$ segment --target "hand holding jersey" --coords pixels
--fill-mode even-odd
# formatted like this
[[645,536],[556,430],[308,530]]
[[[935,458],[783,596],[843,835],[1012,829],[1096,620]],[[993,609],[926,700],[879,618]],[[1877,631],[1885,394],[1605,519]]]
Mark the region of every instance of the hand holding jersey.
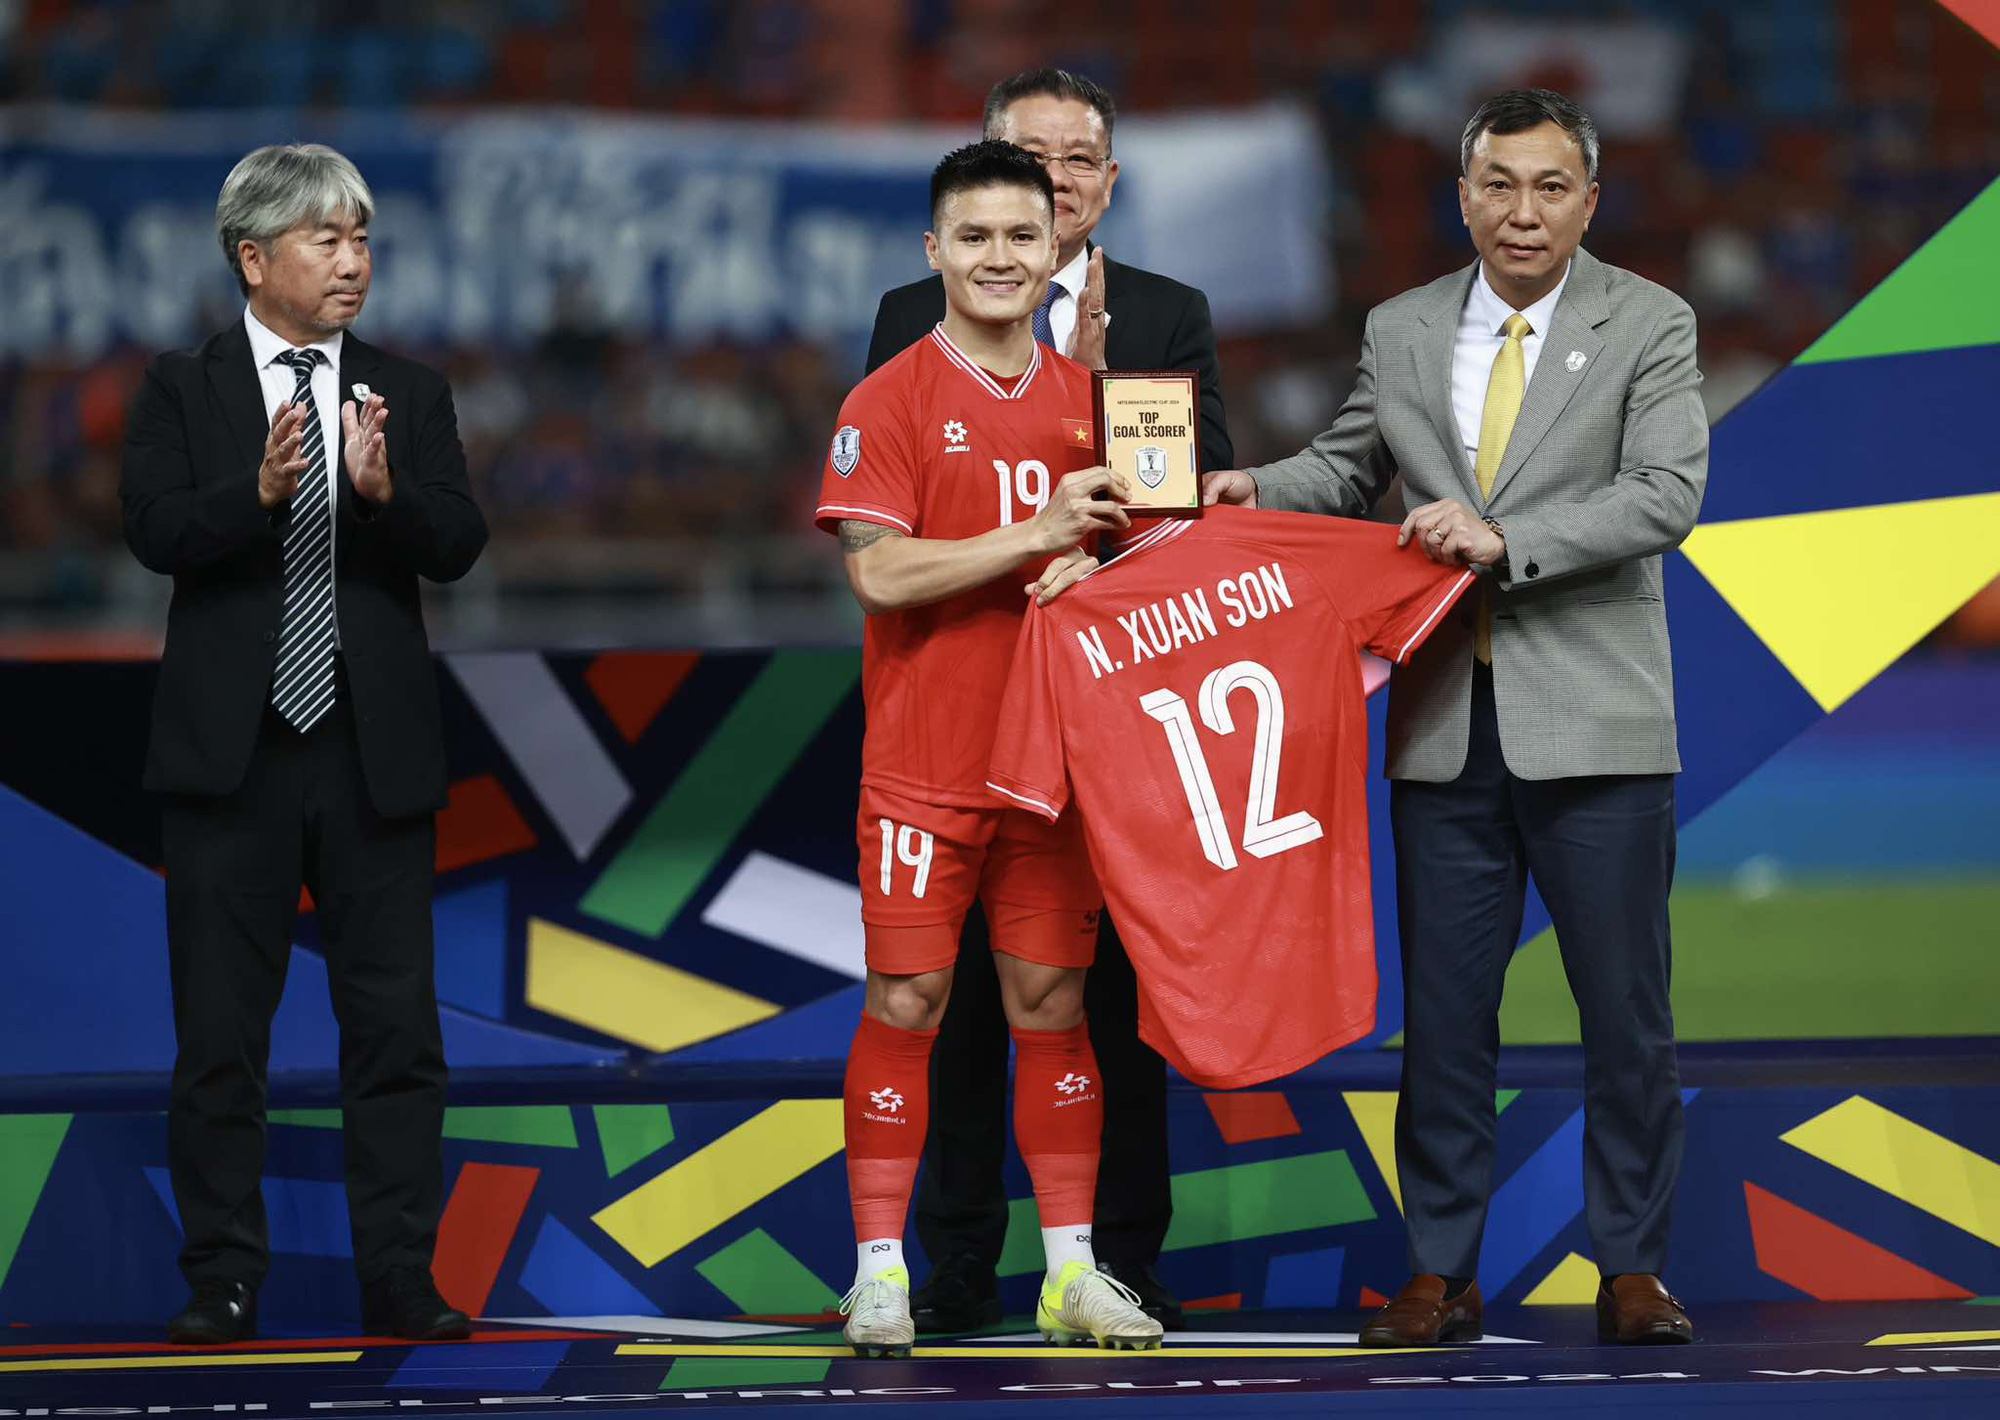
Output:
[[1050,562],[1039,578],[1024,586],[1024,591],[1040,605],[1046,605],[1078,580],[1095,570],[1100,564],[1095,556],[1076,548],[1069,553]]
[[1227,505],[1255,509],[1259,506],[1256,482],[1250,474],[1239,470],[1217,470],[1204,473],[1202,481],[1202,502],[1204,506]]
[[1075,822],[1052,827],[993,807],[983,785],[1003,689],[1029,587],[1076,576],[1094,532],[1127,524],[1110,470],[1090,467],[1088,372],[1035,342],[1030,323],[1055,262],[1052,185],[1045,171],[1011,144],[981,143],[949,155],[933,177],[933,227],[925,247],[946,288],[947,317],[935,331],[866,378],[845,403],[824,476],[816,523],[841,535],[849,580],[864,611],[864,746],[859,838],[868,983],[844,1089],[849,1176],[859,1264],[846,1337],[860,1355],[905,1355],[913,1338],[901,1238],[928,1122],[928,1058],[950,988],[962,920],[976,895],[990,919],[1005,1009],[1017,1049],[1015,1132],[1035,1187],[1050,1272],[1042,1309],[1051,1335],[1075,1336],[1078,1315],[1101,1344],[1156,1345],[1161,1330],[1095,1274],[1089,1232],[1104,1106],[1080,1002],[1102,900]]
[[1505,555],[1505,539],[1497,524],[1487,522],[1454,497],[1426,503],[1410,510],[1399,528],[1398,546],[1415,542],[1430,560],[1444,566],[1468,565],[1491,568]]
[[[1414,542],[1431,561],[1443,566],[1492,567],[1506,555],[1505,535],[1454,497],[1430,502],[1409,510],[1399,529],[1398,547]],[[1253,509],[1259,508],[1257,483],[1253,474],[1239,470],[1211,471],[1203,476],[1202,497],[1203,506],[1232,506]]]

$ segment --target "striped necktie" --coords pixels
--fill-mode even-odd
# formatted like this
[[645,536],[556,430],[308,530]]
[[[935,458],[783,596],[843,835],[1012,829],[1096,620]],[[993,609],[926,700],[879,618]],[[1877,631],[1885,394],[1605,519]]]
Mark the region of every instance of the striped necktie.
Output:
[[[1518,312],[1509,316],[1502,326],[1505,339],[1492,365],[1482,413],[1475,471],[1482,500],[1489,499],[1524,397],[1525,375],[1524,336],[1533,333],[1530,323]],[[1477,614],[1475,654],[1481,662],[1491,664],[1491,638],[1492,600],[1490,590],[1482,585]]]
[[1063,288],[1051,278],[1044,297],[1032,316],[1032,330],[1035,340],[1055,349],[1055,339],[1052,326],[1052,309],[1055,302],[1063,293]]
[[310,382],[322,352],[305,349],[287,351],[280,357],[293,368],[297,383],[292,401],[304,409],[300,438],[308,465],[290,502],[291,518],[283,546],[283,609],[278,654],[270,701],[284,719],[302,733],[311,729],[333,705],[335,682],[333,653],[335,642],[332,547],[332,513],[324,437]]

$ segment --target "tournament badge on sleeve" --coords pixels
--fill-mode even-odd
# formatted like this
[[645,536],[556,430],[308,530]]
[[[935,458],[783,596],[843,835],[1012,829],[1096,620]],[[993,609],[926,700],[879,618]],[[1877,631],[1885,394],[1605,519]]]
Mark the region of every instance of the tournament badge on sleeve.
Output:
[[835,472],[843,478],[848,477],[857,465],[860,452],[861,435],[858,427],[847,425],[839,428],[833,440],[831,451],[831,463]]
[[1097,372],[1093,372],[1093,405],[1099,461],[1124,477],[1133,494],[1124,507],[1131,516],[1196,517],[1201,512],[1198,425],[1198,383],[1194,372]]

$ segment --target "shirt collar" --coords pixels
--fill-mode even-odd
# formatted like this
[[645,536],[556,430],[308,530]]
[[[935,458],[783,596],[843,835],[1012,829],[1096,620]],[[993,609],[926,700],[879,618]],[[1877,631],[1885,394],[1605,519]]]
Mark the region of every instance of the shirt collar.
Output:
[[1073,300],[1079,300],[1088,275],[1089,249],[1087,245],[1070,262],[1052,276],[1051,280],[1069,294]]
[[[1507,317],[1515,313],[1514,309],[1493,290],[1487,279],[1482,260],[1475,272],[1467,300],[1467,316],[1475,320],[1478,329],[1496,336],[1500,334]],[[1555,288],[1520,313],[1528,322],[1535,336],[1546,336],[1553,319],[1553,314],[1573,267],[1573,257]]]
[[295,348],[312,348],[320,351],[331,368],[338,371],[344,331],[336,330],[331,336],[308,347],[295,347],[273,332],[256,317],[250,307],[246,305],[244,315],[246,331],[249,339],[256,367],[260,370],[272,364],[284,353]]

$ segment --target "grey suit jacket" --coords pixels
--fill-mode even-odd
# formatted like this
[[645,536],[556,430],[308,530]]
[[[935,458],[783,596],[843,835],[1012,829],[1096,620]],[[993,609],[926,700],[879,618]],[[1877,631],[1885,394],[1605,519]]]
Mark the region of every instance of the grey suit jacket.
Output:
[[[1330,428],[1298,455],[1253,470],[1261,507],[1364,516],[1400,471],[1407,509],[1451,497],[1504,526],[1510,571],[1490,579],[1494,689],[1503,751],[1512,773],[1528,779],[1679,771],[1672,680],[1660,561],[1694,526],[1707,476],[1708,428],[1699,392],[1694,314],[1673,292],[1577,250],[1489,500],[1481,498],[1451,411],[1451,369],[1458,319],[1479,264],[1393,298],[1369,313],[1355,388]],[[1392,679],[1386,767],[1390,777],[1446,783],[1462,771],[1468,749],[1474,597]]]

